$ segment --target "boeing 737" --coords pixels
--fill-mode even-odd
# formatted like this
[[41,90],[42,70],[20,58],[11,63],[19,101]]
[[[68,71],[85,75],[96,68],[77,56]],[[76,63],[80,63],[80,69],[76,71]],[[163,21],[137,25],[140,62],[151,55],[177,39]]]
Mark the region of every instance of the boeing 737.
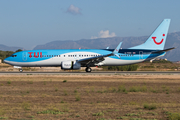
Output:
[[61,69],[66,70],[76,70],[81,68],[82,67],[86,67],[86,72],[90,72],[92,71],[91,67],[96,66],[117,66],[133,64],[138,63],[145,61],[154,59],[165,55],[167,51],[174,49],[175,48],[164,49],[165,44],[168,31],[170,23],[170,19],[164,19],[162,22],[147,40],[146,42],[140,45],[126,49],[120,49],[121,47],[122,42],[120,42],[118,46],[114,49],[69,49],[47,50],[33,50],[21,51],[13,54],[9,57],[4,60],[4,62],[11,65],[15,68],[19,68],[20,73],[21,72],[23,71],[22,67],[57,67],[61,67]]

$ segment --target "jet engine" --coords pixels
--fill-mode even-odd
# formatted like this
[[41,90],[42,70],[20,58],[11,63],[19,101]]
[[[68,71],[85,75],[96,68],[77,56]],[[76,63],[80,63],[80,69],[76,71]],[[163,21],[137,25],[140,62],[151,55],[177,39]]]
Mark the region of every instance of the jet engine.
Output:
[[63,61],[61,64],[61,69],[67,70],[74,69],[80,69],[81,68],[81,64],[79,62],[73,61]]

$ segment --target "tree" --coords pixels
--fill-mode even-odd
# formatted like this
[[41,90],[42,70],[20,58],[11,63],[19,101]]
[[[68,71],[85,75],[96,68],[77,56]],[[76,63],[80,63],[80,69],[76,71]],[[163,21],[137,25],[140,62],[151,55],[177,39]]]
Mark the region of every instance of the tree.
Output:
[[14,52],[19,52],[24,50],[19,49]]

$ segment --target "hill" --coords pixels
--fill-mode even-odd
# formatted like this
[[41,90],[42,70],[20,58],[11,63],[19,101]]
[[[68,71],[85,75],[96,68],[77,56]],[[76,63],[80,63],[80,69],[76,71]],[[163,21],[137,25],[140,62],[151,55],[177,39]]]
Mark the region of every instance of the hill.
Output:
[[[145,42],[148,37],[149,36],[142,36],[140,37],[119,37],[107,38],[89,39],[75,40],[77,41],[72,40],[60,41],[62,40],[57,41],[53,41],[45,44],[43,45],[38,45],[34,48],[35,50],[40,49],[80,49],[78,48],[85,49],[104,49],[109,46],[111,48],[115,48],[118,44],[119,42],[123,41],[122,48],[127,48],[141,44]],[[173,33],[169,33],[167,37],[167,42],[166,40],[165,48],[177,47],[175,48],[177,49],[167,52],[167,53],[164,57],[171,61],[179,61],[180,59],[180,53],[179,55],[180,47],[180,32],[175,32]]]
[[0,50],[3,51],[15,51],[19,49],[24,49],[21,47],[14,47],[8,46],[1,44],[0,45]]

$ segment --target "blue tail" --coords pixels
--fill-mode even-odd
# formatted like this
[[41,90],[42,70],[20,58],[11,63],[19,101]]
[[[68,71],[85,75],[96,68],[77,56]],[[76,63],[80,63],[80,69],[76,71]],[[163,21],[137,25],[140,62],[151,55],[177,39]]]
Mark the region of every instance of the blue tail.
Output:
[[170,23],[171,20],[169,19],[164,19],[162,22],[152,34],[147,40],[146,42],[140,45],[134,47],[128,48],[131,49],[144,49],[159,50],[163,50],[165,45],[167,35]]

